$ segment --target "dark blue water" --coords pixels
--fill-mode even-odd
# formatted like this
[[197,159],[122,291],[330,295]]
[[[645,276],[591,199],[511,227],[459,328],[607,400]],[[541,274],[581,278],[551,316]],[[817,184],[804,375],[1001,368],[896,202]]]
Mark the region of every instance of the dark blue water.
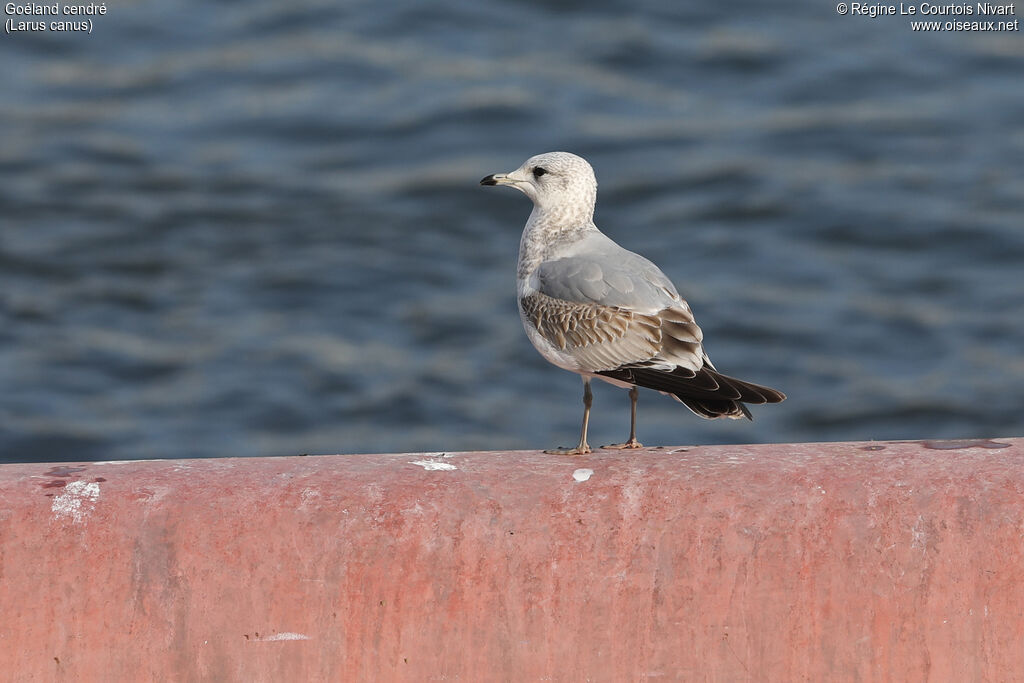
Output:
[[[1024,434],[1024,46],[1020,33],[912,33],[905,17],[843,17],[821,2],[697,3],[257,2],[112,3],[91,34],[4,34],[0,46],[0,460],[22,461],[551,447],[575,443],[581,411],[579,378],[546,364],[525,339],[515,307],[514,276],[519,234],[530,204],[514,191],[478,187],[482,175],[513,169],[531,154],[562,148],[588,157],[600,181],[597,224],[626,247],[652,256],[691,302],[719,370],[787,391],[788,402],[755,410],[756,422],[702,421],[652,391],[641,394],[639,437],[648,444],[1005,436]],[[629,426],[626,391],[597,386],[590,443],[622,441]]]

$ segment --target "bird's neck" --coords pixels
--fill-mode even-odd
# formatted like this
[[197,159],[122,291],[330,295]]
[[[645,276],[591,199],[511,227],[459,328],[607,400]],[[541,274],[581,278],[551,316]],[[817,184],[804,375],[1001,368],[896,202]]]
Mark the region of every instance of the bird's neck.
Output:
[[538,232],[548,236],[553,239],[562,234],[571,234],[585,231],[594,228],[593,217],[595,205],[591,202],[581,202],[577,203],[554,203],[553,205],[535,204],[527,222],[525,230]]
[[553,211],[540,206],[535,206],[522,233],[519,254],[518,277],[522,279],[528,277],[543,261],[561,257],[559,252],[597,228],[593,222],[593,207],[585,207],[576,211],[563,206]]

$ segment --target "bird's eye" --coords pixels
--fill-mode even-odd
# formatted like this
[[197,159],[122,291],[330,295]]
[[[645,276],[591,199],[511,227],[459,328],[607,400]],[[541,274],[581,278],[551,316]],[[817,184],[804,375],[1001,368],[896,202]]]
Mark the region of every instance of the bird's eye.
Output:
[[546,169],[538,166],[533,169],[533,175],[536,179],[548,173]]

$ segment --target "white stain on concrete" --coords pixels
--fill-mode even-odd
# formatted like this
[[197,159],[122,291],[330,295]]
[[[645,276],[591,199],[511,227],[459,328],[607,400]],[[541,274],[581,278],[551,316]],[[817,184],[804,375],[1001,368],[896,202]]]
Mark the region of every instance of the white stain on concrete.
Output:
[[256,640],[260,642],[285,641],[311,640],[309,636],[303,634],[291,632],[283,632],[267,636],[257,638]]
[[459,469],[454,465],[442,461],[420,460],[418,461],[412,461],[410,464],[418,465],[429,471],[455,470]]
[[576,482],[584,482],[588,480],[595,472],[591,469],[585,468],[581,468],[574,471],[572,476]]
[[928,528],[923,516],[919,515],[915,524],[910,530],[911,536],[911,547],[918,547],[923,550],[927,550],[928,542]]
[[304,508],[311,505],[316,505],[322,496],[321,492],[319,490],[310,487],[303,490],[300,495],[301,505]]
[[93,510],[100,495],[100,485],[94,482],[71,481],[64,487],[63,492],[55,497],[52,502],[51,510],[56,517],[64,517],[72,519],[76,523],[82,523],[86,515]]

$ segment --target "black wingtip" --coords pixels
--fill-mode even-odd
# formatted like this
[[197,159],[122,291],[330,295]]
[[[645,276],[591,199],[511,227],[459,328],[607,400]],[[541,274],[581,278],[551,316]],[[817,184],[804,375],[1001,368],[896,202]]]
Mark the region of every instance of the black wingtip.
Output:
[[480,180],[480,185],[487,186],[493,186],[497,185],[497,181],[495,179],[493,174],[487,176]]

